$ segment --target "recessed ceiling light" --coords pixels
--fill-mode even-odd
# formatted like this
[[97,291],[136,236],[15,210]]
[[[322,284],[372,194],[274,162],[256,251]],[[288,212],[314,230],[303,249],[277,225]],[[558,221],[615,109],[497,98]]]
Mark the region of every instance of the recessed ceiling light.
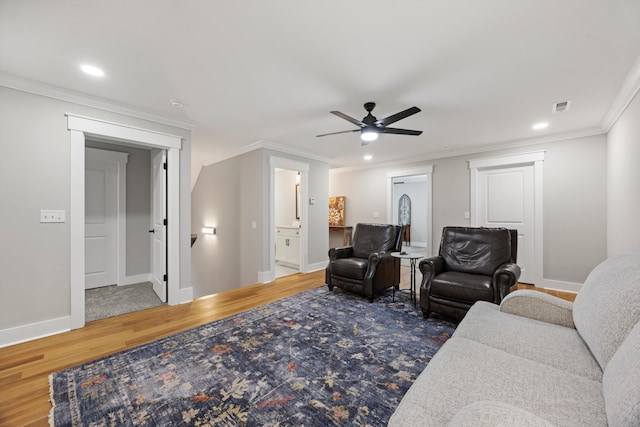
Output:
[[533,125],[532,128],[535,130],[539,130],[547,128],[549,124],[546,122],[541,122]]
[[184,107],[184,103],[182,101],[173,99],[175,100],[173,100],[170,101],[171,105],[176,108],[180,108]]
[[364,160],[370,160],[372,159],[372,155],[365,155],[364,158]]
[[99,77],[103,77],[105,74],[103,70],[97,67],[92,65],[85,64],[80,67],[83,72],[92,76]]

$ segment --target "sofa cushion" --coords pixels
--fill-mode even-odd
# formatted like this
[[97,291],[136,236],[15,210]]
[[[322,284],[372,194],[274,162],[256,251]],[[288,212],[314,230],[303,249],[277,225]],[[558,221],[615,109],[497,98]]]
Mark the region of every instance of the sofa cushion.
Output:
[[548,422],[529,412],[515,406],[500,402],[487,400],[473,403],[464,407],[458,411],[447,427],[550,427],[556,427]]
[[532,413],[552,424],[565,427],[603,426],[607,424],[601,383],[587,378],[550,367],[462,337],[453,337],[439,350],[405,395],[389,422],[389,426],[446,426],[462,408],[474,402],[489,400],[506,403]]
[[608,259],[592,270],[578,294],[573,306],[574,322],[579,333],[587,344],[603,370],[631,329],[640,319],[640,253],[633,254],[622,254]]
[[491,276],[496,269],[502,264],[509,261],[511,257],[511,233],[505,228],[478,228],[456,227],[444,227],[440,250],[440,255],[444,260],[447,270],[486,275]]
[[332,275],[335,275],[354,279],[363,280],[368,267],[368,260],[359,258],[346,258],[332,261]]
[[431,287],[430,292],[434,297],[443,296],[453,300],[474,302],[480,300],[489,301],[493,301],[493,289],[491,285],[492,277],[488,276],[451,271],[447,271],[436,276],[431,280]]
[[575,329],[557,325],[502,312],[497,305],[485,302],[477,302],[471,308],[454,333],[453,337],[460,337],[472,340],[539,363],[548,366],[598,381],[602,381],[602,371],[578,333]]
[[635,326],[610,360],[604,373],[603,380],[603,390],[608,421],[610,426],[640,426],[640,322]]

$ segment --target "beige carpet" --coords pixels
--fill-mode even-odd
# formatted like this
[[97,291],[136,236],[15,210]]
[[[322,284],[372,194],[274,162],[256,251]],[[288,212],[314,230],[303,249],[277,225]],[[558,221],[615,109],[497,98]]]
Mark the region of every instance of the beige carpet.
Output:
[[142,310],[161,305],[163,304],[153,290],[151,281],[124,286],[109,286],[85,290],[85,316],[86,322],[102,319]]

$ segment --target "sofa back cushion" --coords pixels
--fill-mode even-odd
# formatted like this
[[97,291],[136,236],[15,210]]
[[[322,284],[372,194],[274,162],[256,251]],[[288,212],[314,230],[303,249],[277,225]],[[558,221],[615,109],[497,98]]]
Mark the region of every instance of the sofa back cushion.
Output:
[[446,270],[491,276],[498,267],[511,259],[511,236],[509,230],[504,228],[444,227],[440,249],[440,255],[444,260]]
[[354,257],[367,259],[369,255],[375,252],[388,251],[397,251],[401,249],[398,246],[400,239],[400,234],[401,226],[397,226],[385,224],[370,224],[358,223],[356,227],[352,240],[353,254]]
[[631,331],[610,360],[603,375],[603,392],[607,417],[609,426],[640,426],[640,322]]
[[640,319],[640,253],[617,255],[606,260],[594,268],[579,291],[573,306],[573,317],[576,328],[598,362],[603,371],[620,345]]

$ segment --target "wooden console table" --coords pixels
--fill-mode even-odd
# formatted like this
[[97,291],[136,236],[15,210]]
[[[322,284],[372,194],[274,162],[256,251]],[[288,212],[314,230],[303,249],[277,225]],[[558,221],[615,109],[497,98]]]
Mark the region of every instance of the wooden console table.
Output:
[[352,233],[353,227],[349,226],[329,226],[329,230],[331,234],[331,232],[337,233],[338,232],[342,234],[343,244],[343,246],[351,246],[352,240]]

